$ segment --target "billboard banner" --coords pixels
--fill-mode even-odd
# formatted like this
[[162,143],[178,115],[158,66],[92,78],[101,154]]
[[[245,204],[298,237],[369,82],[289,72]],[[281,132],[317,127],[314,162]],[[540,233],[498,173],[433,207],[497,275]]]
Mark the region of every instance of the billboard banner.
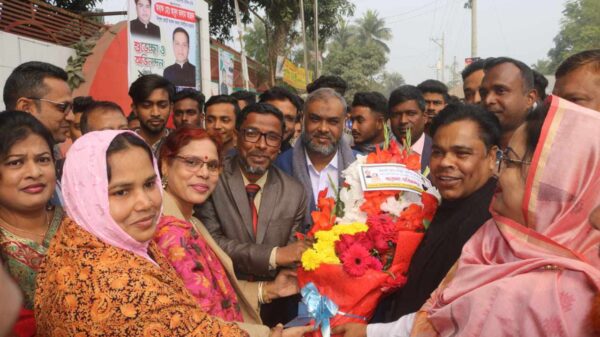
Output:
[[167,2],[144,0],[128,0],[129,5],[128,10],[128,57],[129,85],[139,77],[146,74],[157,74],[163,76],[172,82],[178,89],[193,88],[200,90],[200,72],[196,65],[199,61],[199,50],[195,8],[195,0],[171,0]]
[[222,49],[219,49],[219,94],[228,95],[233,93],[234,77],[234,63],[233,54],[230,53]]

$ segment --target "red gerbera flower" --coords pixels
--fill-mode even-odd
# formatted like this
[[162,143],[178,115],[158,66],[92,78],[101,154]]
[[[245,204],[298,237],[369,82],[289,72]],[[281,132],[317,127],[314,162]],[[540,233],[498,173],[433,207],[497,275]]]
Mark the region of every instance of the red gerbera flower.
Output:
[[341,257],[343,264],[343,269],[350,275],[354,277],[358,277],[364,275],[368,269],[372,269],[381,270],[383,267],[380,261],[369,254],[369,252],[366,248],[359,244],[355,244],[350,247]]

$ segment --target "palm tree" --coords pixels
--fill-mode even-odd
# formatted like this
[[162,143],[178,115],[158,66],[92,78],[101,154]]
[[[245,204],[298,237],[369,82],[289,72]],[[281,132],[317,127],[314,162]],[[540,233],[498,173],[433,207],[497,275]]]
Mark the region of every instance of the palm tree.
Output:
[[357,27],[353,25],[349,25],[347,21],[341,20],[339,24],[337,32],[333,35],[331,39],[333,44],[334,44],[338,47],[343,48],[347,48],[353,41],[356,36]]
[[391,29],[385,26],[385,21],[379,17],[378,11],[368,10],[362,17],[356,20],[357,26],[357,36],[360,41],[366,44],[371,42],[381,47],[388,54],[390,50],[385,41],[389,41],[392,37],[392,33]]

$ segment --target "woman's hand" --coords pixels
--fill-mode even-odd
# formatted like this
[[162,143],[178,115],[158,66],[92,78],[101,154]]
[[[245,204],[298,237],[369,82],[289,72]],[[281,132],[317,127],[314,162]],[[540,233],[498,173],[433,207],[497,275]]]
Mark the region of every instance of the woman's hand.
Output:
[[299,289],[297,279],[297,275],[296,271],[288,269],[282,269],[277,275],[274,281],[268,282],[265,284],[266,290],[270,300],[278,298],[290,296],[298,293]]
[[346,337],[367,337],[367,325],[359,323],[348,323],[338,326],[337,326],[332,329],[332,334],[340,334]]
[[312,326],[294,327],[285,329],[284,330],[283,325],[279,324],[277,326],[272,329],[271,330],[270,337],[300,337],[304,335],[306,333],[310,332],[314,330]]

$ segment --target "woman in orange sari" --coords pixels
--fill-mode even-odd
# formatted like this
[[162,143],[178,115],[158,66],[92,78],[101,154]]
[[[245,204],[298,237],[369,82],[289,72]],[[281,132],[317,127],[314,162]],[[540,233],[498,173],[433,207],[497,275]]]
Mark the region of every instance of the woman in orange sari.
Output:
[[529,115],[527,123],[518,129],[500,159],[499,190],[492,204],[493,219],[487,222],[466,245],[457,264],[417,315],[411,336],[424,336],[590,336],[594,335],[590,313],[594,295],[600,288],[600,231],[593,228],[589,217],[593,209],[600,204],[600,154],[600,114],[553,96],[546,102],[550,105],[545,121],[538,110]]
[[67,215],[49,248],[38,275],[35,299],[35,312],[39,336],[247,336],[236,324],[226,323],[203,312],[173,269],[152,240],[161,211],[162,200],[160,179],[150,149],[141,138],[129,131],[103,131],[86,134],[71,147],[65,165],[63,176],[63,191]]

